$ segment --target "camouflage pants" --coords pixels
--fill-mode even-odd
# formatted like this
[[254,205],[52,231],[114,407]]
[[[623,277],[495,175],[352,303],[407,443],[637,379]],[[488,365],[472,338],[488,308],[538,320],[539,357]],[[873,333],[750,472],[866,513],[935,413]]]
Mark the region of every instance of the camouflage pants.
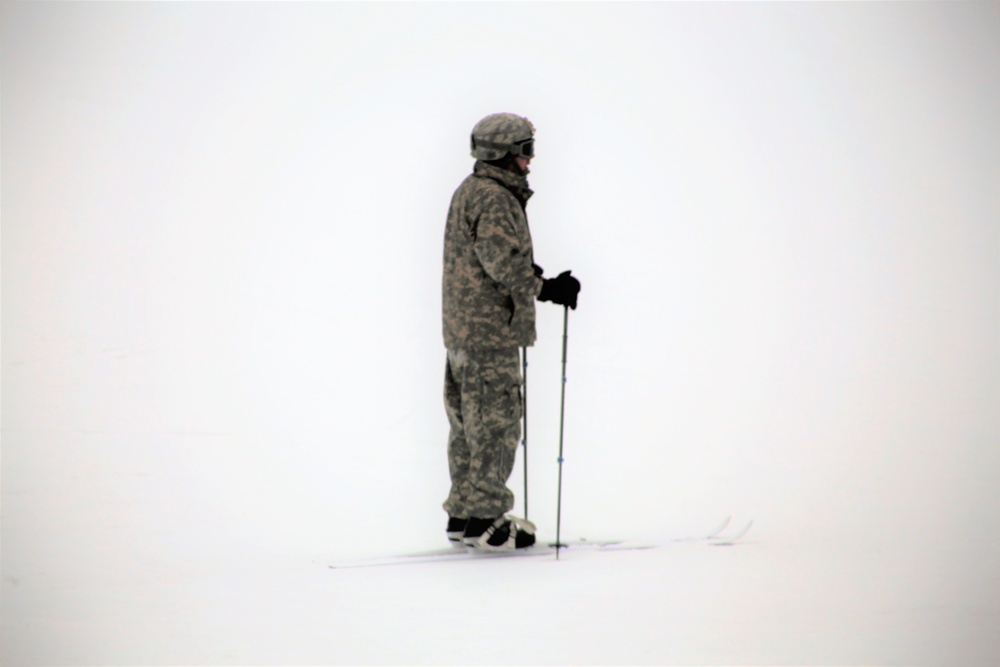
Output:
[[493,518],[510,511],[514,505],[514,493],[505,485],[512,472],[521,431],[521,382],[518,348],[499,350],[475,351],[449,350],[445,378],[445,404],[450,426],[448,453],[451,487],[449,495],[443,506],[450,516],[461,518]]

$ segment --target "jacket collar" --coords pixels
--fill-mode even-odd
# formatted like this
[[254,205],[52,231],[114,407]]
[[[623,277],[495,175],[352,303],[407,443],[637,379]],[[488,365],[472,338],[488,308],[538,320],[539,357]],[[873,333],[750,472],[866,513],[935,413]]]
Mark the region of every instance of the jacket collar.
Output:
[[488,178],[497,182],[515,195],[523,207],[533,193],[528,184],[527,177],[486,163],[478,159],[474,166],[474,175],[481,177]]

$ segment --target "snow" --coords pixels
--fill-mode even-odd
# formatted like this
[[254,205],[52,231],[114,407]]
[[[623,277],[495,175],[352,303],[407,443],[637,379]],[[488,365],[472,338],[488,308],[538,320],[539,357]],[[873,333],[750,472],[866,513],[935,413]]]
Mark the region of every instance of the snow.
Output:
[[[797,664],[994,665],[1000,663],[1000,161],[1000,11],[995,3],[843,4],[307,3],[5,3],[3,17],[2,646],[2,665],[611,664]],[[327,566],[336,559],[442,547],[447,479],[439,313],[440,245],[447,200],[470,166],[466,134],[481,116],[500,110],[526,114],[538,128],[529,211],[538,262],[551,275],[570,267],[583,281],[580,308],[570,315],[562,524],[564,537],[663,540],[707,531],[728,515],[755,528],[731,548],[672,542],[657,550],[337,571]],[[562,311],[541,303],[538,345],[529,351],[529,513],[545,540],[554,538]],[[512,481],[522,515],[524,474],[519,460]]]

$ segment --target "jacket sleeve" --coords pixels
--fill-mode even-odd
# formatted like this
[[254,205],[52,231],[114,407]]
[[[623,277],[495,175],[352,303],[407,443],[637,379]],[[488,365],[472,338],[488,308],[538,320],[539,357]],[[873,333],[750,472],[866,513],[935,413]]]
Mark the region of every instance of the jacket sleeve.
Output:
[[488,196],[481,203],[480,213],[475,235],[474,248],[476,255],[487,274],[495,281],[504,285],[512,292],[532,297],[538,297],[543,281],[534,274],[530,249],[521,242],[517,228],[523,224],[513,206],[519,206],[509,194],[497,192]]

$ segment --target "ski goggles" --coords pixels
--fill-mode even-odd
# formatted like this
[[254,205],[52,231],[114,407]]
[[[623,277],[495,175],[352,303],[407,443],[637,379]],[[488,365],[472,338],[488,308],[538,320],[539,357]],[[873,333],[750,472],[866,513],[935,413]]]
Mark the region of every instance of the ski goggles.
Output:
[[534,138],[528,138],[530,139],[515,143],[511,146],[510,153],[516,157],[531,158],[534,156]]

